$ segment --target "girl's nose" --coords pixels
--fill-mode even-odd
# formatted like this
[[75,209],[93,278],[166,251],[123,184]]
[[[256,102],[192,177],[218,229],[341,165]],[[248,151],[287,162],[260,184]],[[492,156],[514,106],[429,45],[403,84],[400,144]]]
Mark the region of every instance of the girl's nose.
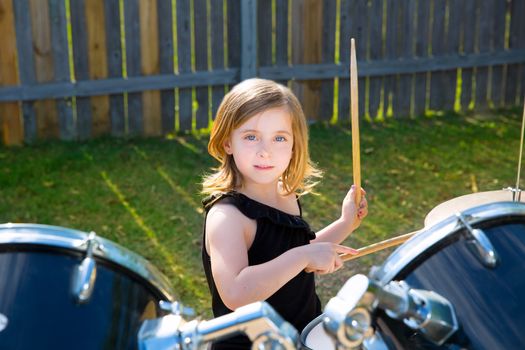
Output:
[[263,143],[257,152],[257,156],[262,157],[260,158],[265,158],[269,156],[269,151],[268,153],[267,148]]

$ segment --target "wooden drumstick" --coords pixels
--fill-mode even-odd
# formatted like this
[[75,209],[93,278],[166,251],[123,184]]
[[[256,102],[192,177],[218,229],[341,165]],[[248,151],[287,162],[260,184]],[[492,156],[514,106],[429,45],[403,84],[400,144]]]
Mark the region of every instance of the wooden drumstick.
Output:
[[360,163],[360,151],[359,130],[358,87],[357,64],[356,60],[355,43],[354,38],[351,38],[350,74],[351,106],[351,124],[353,165],[353,180],[357,190],[356,195],[356,204],[359,206],[361,199],[361,186]]
[[481,192],[460,196],[440,204],[432,209],[426,216],[424,220],[424,227],[419,230],[392,238],[357,249],[358,254],[354,255],[348,254],[344,254],[340,255],[343,261],[349,261],[390,247],[400,245],[417,233],[428,229],[456,212],[462,212],[467,209],[490,203],[508,201],[513,201],[513,191],[505,190]]
[[357,249],[358,253],[354,255],[350,254],[341,254],[340,256],[343,261],[344,262],[359,258],[366,255],[377,252],[384,249],[402,244],[413,236],[420,231],[416,231],[404,234],[403,234],[396,237],[392,238],[376,243],[370,245],[362,248]]

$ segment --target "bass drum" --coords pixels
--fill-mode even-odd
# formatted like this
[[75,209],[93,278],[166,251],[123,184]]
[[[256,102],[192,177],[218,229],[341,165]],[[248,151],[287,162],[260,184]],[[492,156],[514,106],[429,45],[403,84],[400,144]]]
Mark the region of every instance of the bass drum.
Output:
[[[382,265],[371,272],[371,277],[384,285],[393,280],[404,280],[412,288],[434,291],[449,300],[454,307],[459,323],[459,329],[442,347],[430,343],[416,331],[409,328],[402,322],[391,318],[382,310],[378,310],[374,318],[377,328],[391,348],[401,349],[523,349],[525,342],[525,274],[525,204],[516,202],[500,202],[480,206],[463,211],[462,215],[463,221],[452,212],[448,218],[421,232],[394,251]],[[490,242],[498,258],[496,266],[482,263],[482,259],[472,246],[471,229],[479,229],[484,233]]]
[[[143,320],[157,318],[164,314],[158,307],[160,300],[173,301],[173,296],[168,281],[154,266],[136,254],[108,240],[98,237],[89,241],[86,233],[74,230],[51,226],[28,224],[2,224],[0,230],[0,349],[138,349],[137,339],[138,331]],[[78,270],[83,261],[86,275],[84,288],[91,286],[92,292],[81,302],[73,286],[83,279]],[[85,263],[92,261],[96,267],[94,273],[90,273]],[[88,254],[93,257],[86,261]]]

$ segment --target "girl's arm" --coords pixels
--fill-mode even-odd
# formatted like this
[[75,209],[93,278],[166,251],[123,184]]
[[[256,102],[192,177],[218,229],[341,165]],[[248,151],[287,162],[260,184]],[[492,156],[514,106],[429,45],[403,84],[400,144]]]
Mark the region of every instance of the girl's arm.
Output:
[[330,242],[338,244],[348,237],[360,224],[362,220],[368,213],[367,202],[365,197],[366,193],[362,188],[362,197],[359,209],[355,203],[355,186],[352,186],[343,200],[341,217],[316,233],[316,238],[310,242],[312,243],[325,242]]
[[348,248],[328,243],[312,244],[291,249],[274,259],[263,264],[248,266],[248,248],[253,240],[256,227],[254,221],[247,218],[236,208],[230,205],[223,205],[219,203],[212,208],[207,216],[206,225],[207,250],[211,259],[212,273],[219,293],[225,305],[232,310],[250,303],[267,299],[301,271],[306,269],[322,273],[331,273],[343,265],[338,254],[343,253],[355,254],[355,250]]

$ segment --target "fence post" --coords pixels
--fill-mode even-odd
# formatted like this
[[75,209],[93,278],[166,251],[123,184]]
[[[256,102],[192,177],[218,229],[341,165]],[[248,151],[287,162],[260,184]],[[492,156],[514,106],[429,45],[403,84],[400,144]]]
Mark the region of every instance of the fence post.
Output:
[[246,0],[240,2],[241,6],[241,66],[240,75],[241,81],[253,77],[257,76],[257,22],[256,17],[257,13],[257,4],[256,0]]

